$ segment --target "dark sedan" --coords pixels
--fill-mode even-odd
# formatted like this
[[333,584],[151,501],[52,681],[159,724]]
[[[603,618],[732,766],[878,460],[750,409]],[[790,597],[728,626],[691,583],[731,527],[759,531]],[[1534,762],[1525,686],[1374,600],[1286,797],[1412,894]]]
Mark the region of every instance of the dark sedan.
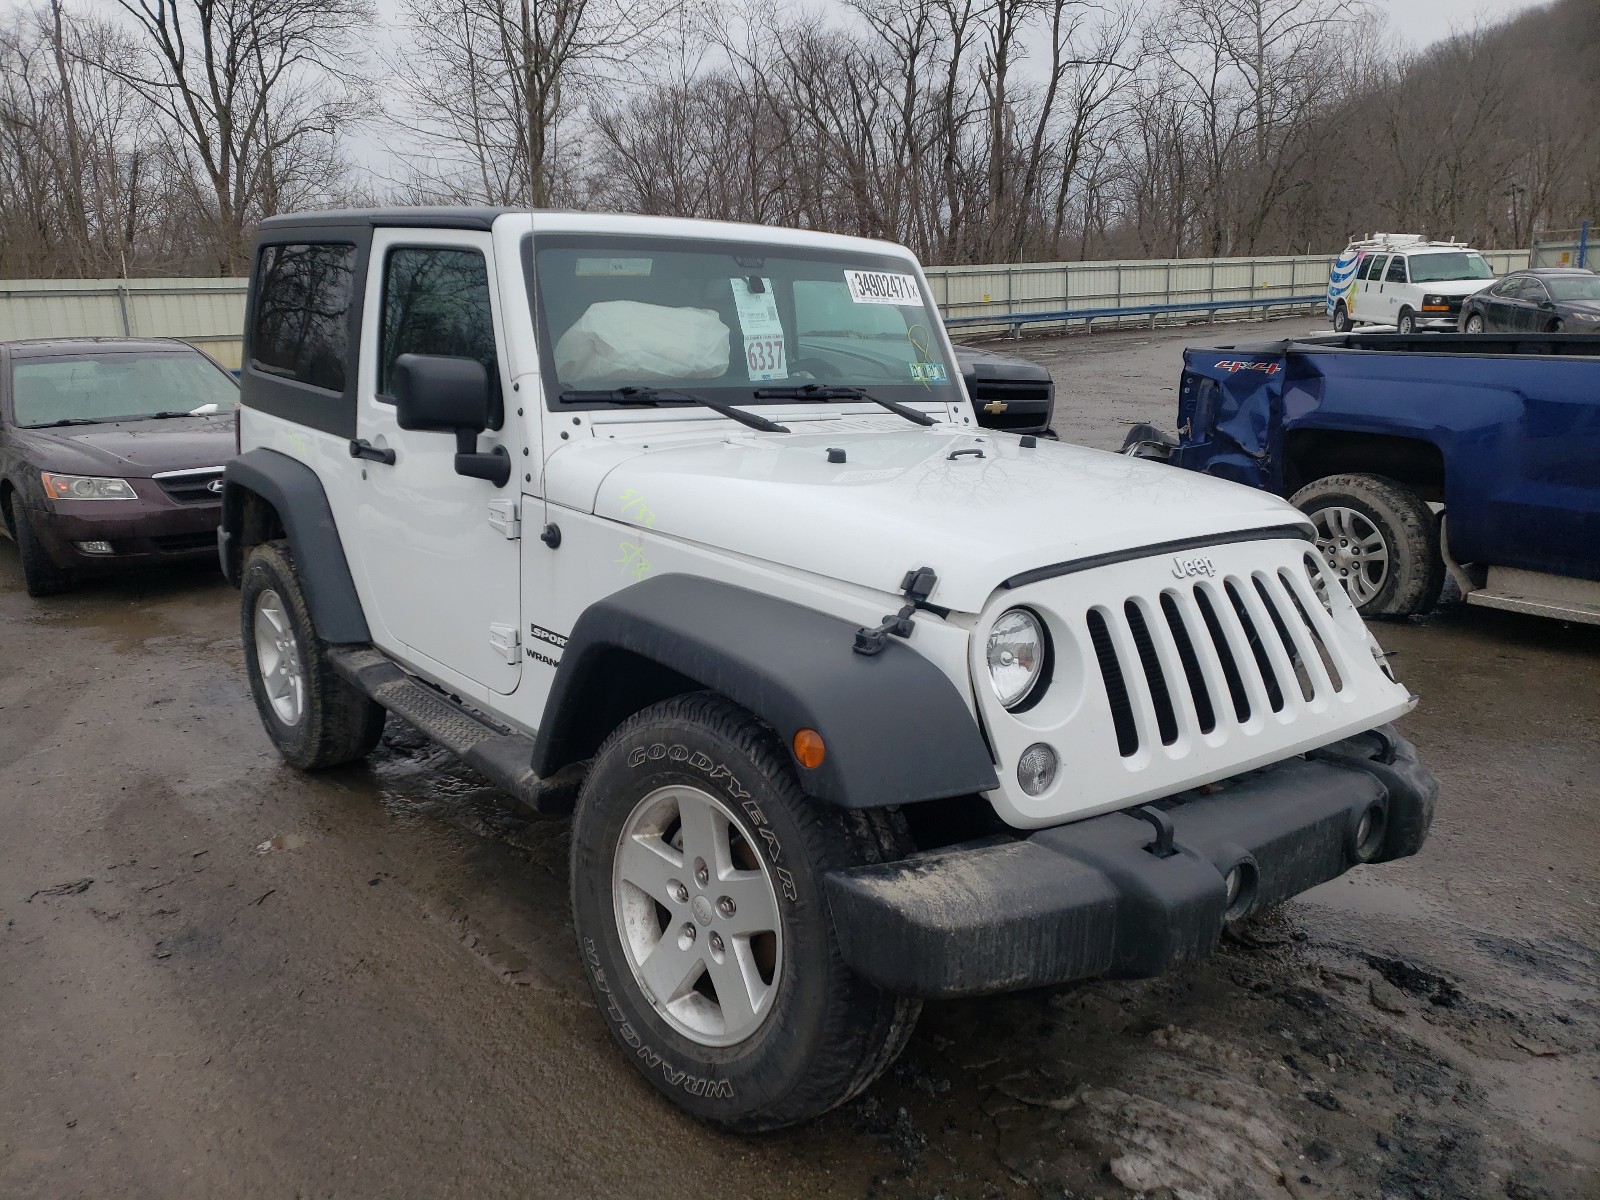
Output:
[[1467,333],[1502,332],[1544,333],[1549,332],[1600,332],[1600,275],[1582,268],[1535,268],[1510,273],[1491,286],[1468,297],[1463,304],[1458,328]]
[[0,509],[4,530],[17,544],[27,591],[36,597],[66,590],[75,577],[123,567],[214,555],[223,465],[234,453],[238,386],[230,374],[209,357],[179,341],[87,338],[0,342]]

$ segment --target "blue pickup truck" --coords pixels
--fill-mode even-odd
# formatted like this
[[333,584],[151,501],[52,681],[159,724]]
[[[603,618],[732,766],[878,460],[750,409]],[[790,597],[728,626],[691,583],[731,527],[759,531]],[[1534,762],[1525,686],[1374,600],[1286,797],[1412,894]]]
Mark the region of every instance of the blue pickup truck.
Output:
[[1600,624],[1600,334],[1556,334],[1537,336],[1347,334],[1185,351],[1176,438],[1147,425],[1130,430],[1124,451],[1277,493],[1307,512],[1317,528],[1318,545],[1364,616],[1398,616],[1424,612],[1435,604],[1448,573],[1470,603]]

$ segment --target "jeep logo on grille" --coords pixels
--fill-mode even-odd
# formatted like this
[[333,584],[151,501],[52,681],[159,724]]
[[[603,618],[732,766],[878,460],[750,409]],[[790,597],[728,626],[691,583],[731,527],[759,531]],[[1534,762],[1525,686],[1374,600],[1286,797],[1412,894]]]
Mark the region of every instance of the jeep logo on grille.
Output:
[[1185,558],[1180,556],[1173,559],[1172,573],[1175,578],[1182,579],[1202,575],[1209,577],[1214,577],[1216,573],[1212,560],[1208,557]]

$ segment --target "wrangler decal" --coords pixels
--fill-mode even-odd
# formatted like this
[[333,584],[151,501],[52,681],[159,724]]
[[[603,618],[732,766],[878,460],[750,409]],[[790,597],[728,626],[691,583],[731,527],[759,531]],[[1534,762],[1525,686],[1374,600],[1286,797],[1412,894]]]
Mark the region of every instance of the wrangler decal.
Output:
[[710,1079],[693,1076],[669,1066],[660,1054],[647,1045],[627,1020],[608,984],[606,973],[600,966],[599,954],[592,939],[585,937],[584,951],[598,990],[607,997],[605,1012],[617,1025],[619,1034],[625,1042],[651,1070],[659,1068],[663,1077],[671,1086],[680,1087],[690,1095],[715,1099],[732,1099],[735,1093],[731,1082],[725,1079]]

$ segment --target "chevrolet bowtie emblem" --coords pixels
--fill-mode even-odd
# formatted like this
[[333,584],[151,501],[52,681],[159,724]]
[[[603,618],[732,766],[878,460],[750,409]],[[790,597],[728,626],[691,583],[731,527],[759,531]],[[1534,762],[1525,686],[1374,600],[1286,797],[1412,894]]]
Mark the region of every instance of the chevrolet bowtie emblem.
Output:
[[997,401],[992,401],[987,403],[983,407],[985,412],[990,414],[997,415],[1006,411],[1008,407],[1007,402]]

